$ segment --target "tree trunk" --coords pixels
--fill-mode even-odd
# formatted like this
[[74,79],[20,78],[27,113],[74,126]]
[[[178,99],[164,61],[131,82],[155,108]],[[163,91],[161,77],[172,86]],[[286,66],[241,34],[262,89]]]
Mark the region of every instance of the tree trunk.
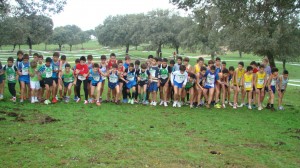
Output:
[[242,58],[242,51],[239,50],[239,57]]
[[176,54],[179,55],[179,47],[176,47]]
[[212,52],[211,55],[211,60],[214,60],[215,54],[215,52]]
[[129,50],[129,44],[126,44],[126,54],[128,54]]
[[70,51],[72,51],[72,45],[70,45]]
[[13,45],[13,50],[12,50],[14,53],[16,46],[16,44]]
[[21,50],[21,44],[17,45],[19,46],[19,50]]
[[286,59],[284,59],[283,62],[283,70],[286,70]]
[[269,63],[271,68],[276,67],[274,57],[272,53],[270,52],[267,53],[267,59],[268,57]]
[[29,47],[29,54],[31,57],[32,53],[32,41],[30,37],[28,37],[27,40]]
[[135,48],[136,52],[138,49],[138,45],[136,45]]
[[82,46],[82,51],[83,49],[83,43],[81,44]]
[[62,45],[63,44],[59,44],[59,51],[61,51]]
[[156,53],[157,58],[158,57],[162,57],[162,51],[161,53],[162,44],[159,44],[158,49]]
[[45,42],[45,51],[47,51],[47,44]]

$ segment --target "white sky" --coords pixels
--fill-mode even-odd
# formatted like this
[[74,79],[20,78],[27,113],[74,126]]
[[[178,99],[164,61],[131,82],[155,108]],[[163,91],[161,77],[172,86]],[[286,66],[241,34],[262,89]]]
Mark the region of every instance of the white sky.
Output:
[[67,4],[64,9],[64,11],[59,14],[54,15],[52,18],[54,23],[54,27],[63,26],[71,24],[74,24],[78,26],[83,30],[93,29],[100,24],[102,24],[106,17],[110,15],[126,14],[141,13],[146,13],[149,11],[157,9],[168,9],[177,11],[175,6],[169,3],[169,0],[67,0]]

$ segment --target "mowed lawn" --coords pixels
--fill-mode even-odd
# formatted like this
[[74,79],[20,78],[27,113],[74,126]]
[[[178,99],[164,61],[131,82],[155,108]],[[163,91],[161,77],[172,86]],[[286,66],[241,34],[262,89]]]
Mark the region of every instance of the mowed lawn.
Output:
[[[124,104],[118,106],[110,103],[103,104],[100,108],[93,104],[85,105],[72,102],[68,104],[61,102],[54,105],[32,104],[27,102],[23,104],[18,103],[14,104],[8,100],[9,95],[8,90],[4,90],[6,99],[0,102],[0,161],[1,167],[142,167],[281,167],[300,167],[300,95],[300,87],[289,86],[284,102],[285,110],[272,112],[268,110],[259,111],[255,110],[249,110],[245,107],[234,110],[232,108],[208,110],[204,108],[191,109],[186,106],[181,108],[163,107],[159,106],[155,107]],[[300,80],[299,66],[287,65],[290,72],[290,79]],[[228,65],[236,65],[239,60],[235,54],[224,58],[229,60]],[[259,61],[259,57],[245,56],[246,63],[254,59]]]

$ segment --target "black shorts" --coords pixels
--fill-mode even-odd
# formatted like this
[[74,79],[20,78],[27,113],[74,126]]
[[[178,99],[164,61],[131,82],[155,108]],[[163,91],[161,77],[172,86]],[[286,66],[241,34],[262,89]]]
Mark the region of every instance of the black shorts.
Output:
[[144,87],[143,86],[148,84],[148,81],[139,81],[138,84],[138,86]]
[[280,90],[282,94],[283,93],[285,92],[285,89],[282,89]]
[[58,78],[52,78],[53,80],[56,84],[57,86],[58,84]]
[[264,89],[265,89],[265,92],[268,92],[269,90],[269,89],[266,85]]
[[53,78],[44,78],[43,80],[45,85],[48,85],[50,88],[53,84]]
[[169,79],[160,79],[160,86],[163,87],[164,87],[168,80]]
[[40,81],[40,86],[41,88],[45,88],[45,85],[44,80],[40,80],[39,83]]
[[256,88],[260,91],[264,88]]

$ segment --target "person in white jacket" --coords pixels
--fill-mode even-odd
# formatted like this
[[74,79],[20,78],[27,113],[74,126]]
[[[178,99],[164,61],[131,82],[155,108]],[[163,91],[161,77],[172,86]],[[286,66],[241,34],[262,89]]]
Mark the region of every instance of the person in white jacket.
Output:
[[183,65],[181,65],[178,71],[176,71],[172,72],[171,77],[171,83],[174,89],[174,100],[173,107],[181,107],[180,101],[179,103],[178,100],[181,97],[182,89],[184,89],[187,82],[188,77],[188,73],[186,71],[186,67]]

